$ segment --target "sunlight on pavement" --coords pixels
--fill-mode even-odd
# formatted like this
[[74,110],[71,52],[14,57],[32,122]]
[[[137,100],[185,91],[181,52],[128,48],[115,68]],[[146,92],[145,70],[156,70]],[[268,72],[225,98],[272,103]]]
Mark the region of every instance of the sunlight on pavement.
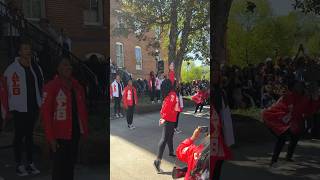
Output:
[[[110,178],[113,180],[124,180],[128,179],[133,180],[158,180],[156,179],[163,180],[172,180],[171,173],[172,169],[174,165],[171,163],[163,159],[161,165],[162,170],[163,168],[164,174],[157,174],[153,166],[153,160],[155,160],[156,156],[155,154],[148,151],[118,136],[110,135],[110,148],[111,146],[110,155],[110,161],[111,165],[110,172]],[[126,148],[126,152],[122,151]]]

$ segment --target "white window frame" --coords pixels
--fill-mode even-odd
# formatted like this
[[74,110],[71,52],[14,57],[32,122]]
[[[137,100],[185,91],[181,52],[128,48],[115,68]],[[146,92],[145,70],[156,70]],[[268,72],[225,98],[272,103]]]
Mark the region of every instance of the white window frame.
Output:
[[[140,46],[135,46],[135,52],[136,66],[136,70],[142,70],[142,66],[143,62],[142,64],[143,60],[142,55],[142,50]],[[137,49],[141,50],[140,51],[140,59],[138,59],[137,54]],[[139,63],[140,61],[140,65]]]
[[88,0],[89,2],[89,7],[83,11],[83,21],[84,25],[97,26],[102,26],[104,22],[104,15],[103,17],[104,11],[103,12],[104,8],[103,6],[104,4],[103,0],[97,0],[98,2],[98,11],[99,21],[95,22],[89,21],[87,17],[92,10],[91,11],[92,7],[92,1],[95,1],[93,0]]
[[[36,18],[38,17],[26,17],[28,16],[24,17],[28,20],[33,21],[40,21],[40,19],[45,17],[46,11],[45,0],[39,0],[41,4],[40,11],[41,11],[40,13],[40,17]],[[25,15],[30,13],[26,13],[26,8],[25,10],[26,3],[30,2],[31,4],[30,3],[31,11],[31,15],[32,13],[32,9],[33,5],[32,4],[34,0],[30,0],[28,1],[24,1],[22,2],[23,12]]]
[[[124,66],[124,47],[123,43],[119,42],[116,42],[116,63],[119,68],[123,68]],[[122,48],[122,54],[119,54],[118,50],[118,46],[121,46]]]

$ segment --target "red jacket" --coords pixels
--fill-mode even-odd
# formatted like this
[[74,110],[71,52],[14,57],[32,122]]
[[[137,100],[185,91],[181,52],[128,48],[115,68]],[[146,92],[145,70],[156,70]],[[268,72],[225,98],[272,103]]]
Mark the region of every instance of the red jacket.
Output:
[[162,106],[160,113],[162,119],[163,119],[170,122],[176,122],[177,118],[177,114],[182,111],[180,106],[179,104],[179,100],[177,95],[176,92],[172,91],[171,91],[164,100]]
[[[128,86],[124,88],[123,98],[122,98],[124,106],[124,107],[133,106],[133,103],[135,104],[134,105],[137,105],[138,101],[137,92],[136,93],[136,88],[132,86],[130,87]],[[133,100],[133,95],[134,97],[135,102],[134,103]]]
[[8,99],[7,84],[5,78],[1,77],[0,78],[0,94],[1,110],[1,115],[3,120],[7,120],[8,117],[7,117],[9,109]]
[[196,167],[197,161],[200,157],[202,151],[204,147],[203,145],[198,145],[200,146],[195,145],[191,139],[192,138],[189,138],[185,140],[177,147],[176,151],[177,157],[180,161],[181,161],[187,164],[188,170],[187,168],[187,172],[185,176],[185,180],[193,180],[196,178],[191,177],[190,172],[191,174],[192,170]]
[[205,98],[205,91],[198,91],[196,94],[191,97],[191,98],[196,104],[200,104],[204,102]]
[[213,105],[211,105],[210,109],[211,113],[210,120],[210,143],[212,150],[211,156],[210,159],[210,179],[212,179],[213,171],[214,173],[215,164],[217,160],[228,160],[232,158],[232,154],[231,151],[224,141],[221,117],[215,110]]
[[[68,88],[64,81],[57,76],[54,80],[52,80],[44,86],[43,99],[43,103],[41,107],[41,114],[46,137],[49,142],[56,139],[63,139],[70,140],[72,136],[72,92],[70,88]],[[86,138],[88,134],[88,115],[86,107],[85,98],[85,93],[83,88],[77,81],[73,79],[72,82],[72,87],[76,95],[78,115],[80,130],[81,134]]]
[[[278,135],[280,135],[290,129],[291,133],[298,134],[302,132],[304,128],[304,117],[308,116],[315,112],[319,109],[320,101],[313,101],[309,98],[305,96],[292,92],[288,92],[287,94],[282,97],[275,103],[270,107],[262,111],[262,118],[267,127],[273,130],[272,131]],[[287,119],[287,121],[284,120]]]
[[170,71],[169,74],[169,79],[171,82],[173,86],[175,79],[175,75],[174,71]]

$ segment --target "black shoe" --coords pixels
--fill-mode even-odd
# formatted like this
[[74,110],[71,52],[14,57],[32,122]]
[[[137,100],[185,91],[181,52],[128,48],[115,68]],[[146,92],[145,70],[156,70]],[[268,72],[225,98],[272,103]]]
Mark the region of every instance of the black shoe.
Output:
[[153,164],[158,174],[159,174],[163,172],[161,168],[160,167],[161,162],[159,160],[155,160]]
[[177,156],[173,153],[169,153],[169,156],[174,157],[175,157]]
[[288,162],[296,162],[291,158],[286,158],[285,160]]

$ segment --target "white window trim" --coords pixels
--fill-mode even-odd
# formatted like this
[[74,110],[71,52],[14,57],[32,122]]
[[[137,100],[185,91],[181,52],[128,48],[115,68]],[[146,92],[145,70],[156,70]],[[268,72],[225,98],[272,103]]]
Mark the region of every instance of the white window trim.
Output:
[[[117,45],[121,45],[122,47],[122,59],[123,61],[120,67],[118,64],[117,55],[117,52],[116,53],[116,63],[119,68],[123,68],[125,65],[125,58],[124,51],[124,47],[123,43],[119,42],[116,42],[116,49],[117,47]],[[115,50],[117,51],[117,49]]]
[[97,13],[99,13],[98,15],[100,19],[100,22],[94,22],[86,21],[85,16],[85,12],[90,10],[91,8],[91,0],[90,1],[90,7],[87,9],[83,10],[83,21],[84,25],[93,26],[100,26],[104,25],[104,6],[103,8],[104,3],[103,0],[98,0],[98,7],[99,5],[98,9],[101,10]]
[[143,65],[142,67],[143,63],[142,52],[142,48],[139,46],[135,46],[135,52],[136,54],[136,49],[140,49],[141,60],[141,64],[139,68],[138,67],[137,62],[136,55],[135,53],[136,65],[136,70],[142,70]]
[[[45,2],[46,4],[45,0],[41,0],[41,10],[40,15],[41,13],[40,17],[41,16],[40,18],[30,17],[25,17],[27,20],[32,21],[40,21],[41,18],[45,18],[46,16],[46,6]],[[24,2],[22,2],[22,8],[24,11]],[[32,3],[31,6],[32,8]]]

